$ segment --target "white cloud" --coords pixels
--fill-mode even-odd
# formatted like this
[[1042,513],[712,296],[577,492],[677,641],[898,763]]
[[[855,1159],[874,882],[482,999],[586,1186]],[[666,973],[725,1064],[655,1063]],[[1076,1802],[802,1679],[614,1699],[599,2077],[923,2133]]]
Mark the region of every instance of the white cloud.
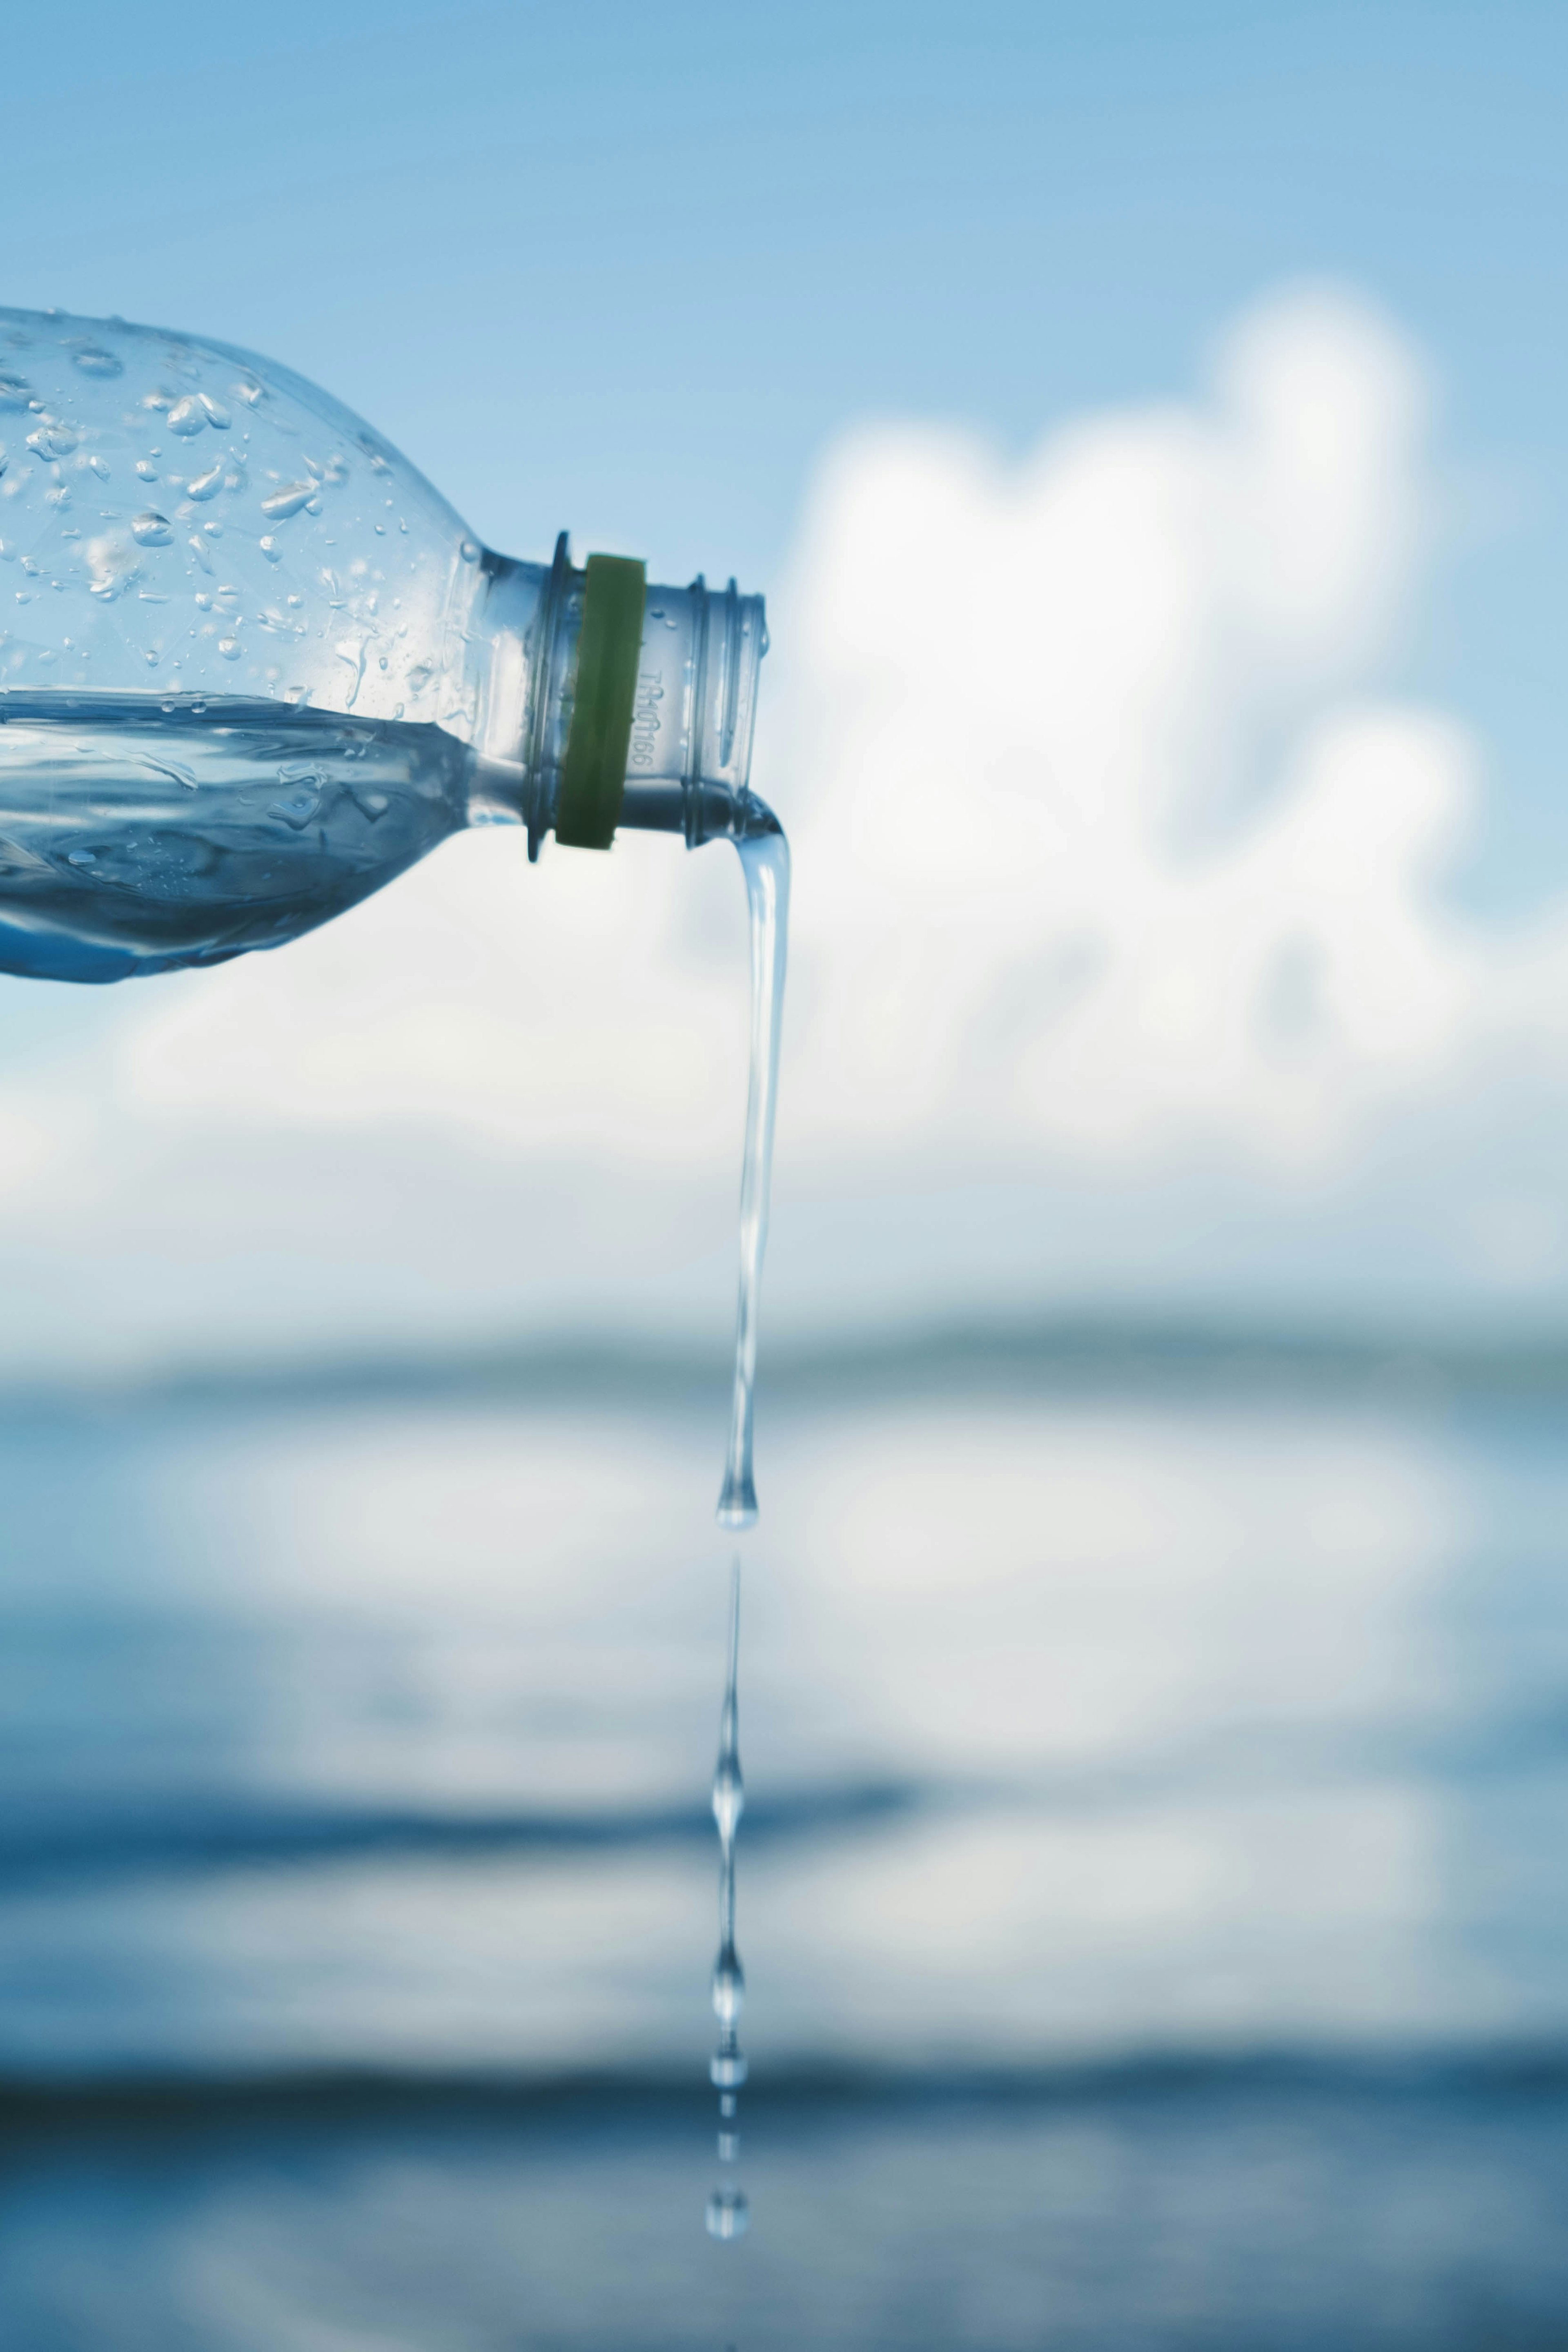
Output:
[[[1521,937],[1491,936],[1449,911],[1441,887],[1481,793],[1479,754],[1448,716],[1378,698],[1377,682],[1417,592],[1437,490],[1428,474],[1424,372],[1394,328],[1349,297],[1316,289],[1265,303],[1229,334],[1201,398],[1074,422],[1012,464],[964,434],[891,424],[856,432],[822,468],[775,625],[760,765],[795,838],[797,923],[781,1146],[786,1181],[813,1202],[814,1275],[795,1249],[798,1311],[963,1294],[979,1262],[942,1191],[997,1179],[1035,1187],[1057,1240],[996,1245],[1016,1284],[1043,1295],[1110,1265],[1222,1288],[1247,1223],[1248,1280],[1294,1258],[1331,1183],[1342,1265],[1366,1261],[1405,1136],[1433,1202],[1426,1279],[1497,1286],[1568,1271],[1542,1123],[1568,1143],[1553,1066],[1568,1039],[1568,911]],[[132,992],[110,1027],[91,1182],[104,1247],[167,1266],[174,1228],[207,1264],[203,1285],[149,1284],[123,1311],[132,1322],[300,1316],[298,1301],[260,1300],[245,1244],[310,1257],[313,1312],[342,1325],[424,1317],[562,1313],[639,1272],[668,1307],[680,1284],[656,1269],[706,1254],[726,1286],[743,1076],[742,895],[731,858],[632,839],[606,860],[553,852],[530,874],[514,835],[489,833],[453,845],[365,908],[283,952]],[[35,1251],[63,1247],[68,1208],[29,1098],[16,1108]],[[834,1223],[834,1196],[873,1201],[924,1185],[939,1203],[912,1228]],[[1471,1101],[1484,1083],[1490,1149],[1521,1119],[1536,1138],[1533,1163],[1479,1166]],[[1197,1171],[1232,1203],[1223,1234],[1181,1206]],[[1107,1181],[1121,1188],[1122,1233],[1100,1199],[1093,1248],[1081,1204]]]

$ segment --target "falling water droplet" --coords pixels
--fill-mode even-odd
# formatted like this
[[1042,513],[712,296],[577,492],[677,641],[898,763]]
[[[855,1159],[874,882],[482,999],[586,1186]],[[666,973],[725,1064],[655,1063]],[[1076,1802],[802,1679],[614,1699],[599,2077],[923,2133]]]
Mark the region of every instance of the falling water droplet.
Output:
[[132,536],[139,544],[145,546],[163,545],[171,541],[173,536],[172,526],[163,515],[153,510],[145,510],[133,518],[131,526]]
[[719,2241],[731,2241],[743,2235],[748,2229],[750,2214],[749,2201],[743,2190],[728,2187],[714,2190],[707,2204],[706,2225],[710,2235]]
[[732,1945],[727,1945],[721,1952],[713,1971],[711,1982],[712,2007],[722,2026],[732,2029],[740,2016],[744,1998],[744,1972]]

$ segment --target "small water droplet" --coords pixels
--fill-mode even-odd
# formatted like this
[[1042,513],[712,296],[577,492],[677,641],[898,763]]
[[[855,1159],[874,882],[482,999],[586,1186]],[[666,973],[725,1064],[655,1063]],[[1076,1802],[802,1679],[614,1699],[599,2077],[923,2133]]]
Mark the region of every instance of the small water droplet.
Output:
[[461,541],[459,551],[463,561],[469,563],[478,562],[482,551],[478,542],[470,538],[466,538]]
[[107,461],[100,456],[92,455],[87,458],[86,463],[89,469],[100,480],[107,481],[110,477],[110,468]]
[[732,2026],[740,2015],[744,2001],[744,1973],[737,1954],[732,1944],[724,1946],[714,1967],[711,1982],[712,2008],[722,2025]]
[[81,343],[73,350],[74,363],[84,373],[93,377],[108,379],[123,374],[123,362],[116,354],[96,344]]
[[216,496],[223,485],[225,467],[224,461],[220,460],[206,471],[189,479],[185,485],[186,497],[196,501],[205,501]]
[[0,409],[26,410],[29,404],[31,388],[26,379],[12,372],[0,370]]
[[96,864],[96,855],[89,850],[79,849],[68,853],[68,861],[77,867],[87,867]]
[[258,381],[235,382],[230,389],[237,398],[251,408],[257,406],[265,395],[265,387]]
[[144,457],[136,461],[134,469],[138,477],[145,483],[155,483],[159,478],[156,467]]
[[715,2190],[709,2200],[706,2215],[706,2225],[710,2235],[717,2240],[726,2242],[734,2240],[744,2234],[749,2225],[749,2201],[744,2192],[737,2189],[726,2188]]
[[243,649],[238,640],[232,637],[226,637],[218,640],[217,650],[222,657],[231,662],[239,659]]
[[275,537],[269,534],[261,537],[258,542],[261,552],[269,562],[276,563],[281,560],[281,551]]
[[43,423],[26,436],[27,446],[47,461],[58,461],[72,454],[78,446],[79,436],[73,429],[60,420],[46,417]]
[[209,423],[217,429],[227,430],[231,423],[230,412],[220,403],[203,391],[197,397]]
[[280,520],[289,519],[307,506],[315,497],[316,487],[313,480],[295,480],[282,486],[261,499],[262,512],[271,519]]
[[133,518],[131,526],[132,536],[138,543],[144,546],[169,544],[173,535],[171,525],[162,514],[153,510],[145,510]]
[[215,568],[209,550],[201,536],[192,535],[186,543],[201,570],[209,576],[213,575]]
[[184,438],[190,438],[202,431],[208,423],[207,411],[197,394],[186,394],[175,402],[168,411],[167,422],[171,430]]

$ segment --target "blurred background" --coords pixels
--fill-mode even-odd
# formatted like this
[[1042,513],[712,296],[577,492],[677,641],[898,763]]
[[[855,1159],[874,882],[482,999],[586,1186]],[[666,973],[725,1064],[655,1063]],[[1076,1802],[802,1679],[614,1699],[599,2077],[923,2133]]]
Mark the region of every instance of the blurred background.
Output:
[[732,860],[637,836],[599,859],[476,834],[284,954],[103,993],[5,981],[0,1026],[0,2333],[21,2352],[500,2352],[512,2347],[1543,2347],[1568,2343],[1568,19],[1545,5],[1101,0],[1091,5],[496,6],[110,10],[7,27],[4,300],[184,326],[281,359],[373,419],[501,551],[540,559],[555,534],[767,592],[773,627],[755,776],[795,842],[797,898],[742,1669],[748,2237],[710,2242],[713,1756],[730,1558],[710,1521],[722,1444],[745,1034],[743,898]]

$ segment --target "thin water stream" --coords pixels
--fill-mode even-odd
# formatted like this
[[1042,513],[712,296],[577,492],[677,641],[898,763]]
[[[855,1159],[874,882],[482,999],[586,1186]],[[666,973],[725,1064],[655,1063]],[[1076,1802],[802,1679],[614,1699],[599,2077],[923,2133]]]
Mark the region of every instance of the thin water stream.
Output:
[[758,1512],[752,1465],[753,1402],[761,1276],[767,1235],[787,941],[790,858],[787,839],[770,813],[766,827],[737,840],[748,896],[752,986],[749,1087],[741,1198],[740,1276],[730,1438],[718,1515],[721,1525],[740,1530],[754,1524]]
[[[731,1563],[726,1680],[721,1716],[720,1741],[710,1798],[720,1843],[719,1909],[719,1948],[711,1977],[711,2003],[721,2029],[718,2046],[710,2062],[710,2078],[719,2093],[718,2157],[727,2166],[739,2160],[738,2093],[747,2078],[747,2061],[738,2043],[738,2021],[744,1997],[744,1973],[735,1944],[735,1840],[745,1799],[738,1738],[738,1664],[742,1569],[738,1555]],[[715,2238],[732,2239],[745,2231],[750,2209],[743,2190],[729,2179],[714,2190],[707,2208],[707,2228]]]
[[[768,814],[766,825],[737,841],[747,889],[752,984],[748,1099],[741,1196],[740,1274],[729,1446],[718,1515],[721,1524],[739,1530],[754,1525],[758,1514],[753,1471],[753,1412],[761,1277],[767,1236],[787,942],[790,855],[784,832]],[[709,2073],[719,2095],[718,2157],[728,2167],[739,2161],[738,2095],[747,2077],[747,2062],[738,2042],[738,2021],[744,1997],[744,1973],[735,1944],[735,1841],[745,1797],[739,1749],[738,1677],[742,1563],[738,1553],[731,1562],[726,1674],[711,1801],[719,1839],[719,1948],[711,1978],[711,2000],[721,2033]],[[721,2242],[737,2239],[749,2226],[749,2201],[731,2176],[713,2190],[705,2213],[708,2231]]]

